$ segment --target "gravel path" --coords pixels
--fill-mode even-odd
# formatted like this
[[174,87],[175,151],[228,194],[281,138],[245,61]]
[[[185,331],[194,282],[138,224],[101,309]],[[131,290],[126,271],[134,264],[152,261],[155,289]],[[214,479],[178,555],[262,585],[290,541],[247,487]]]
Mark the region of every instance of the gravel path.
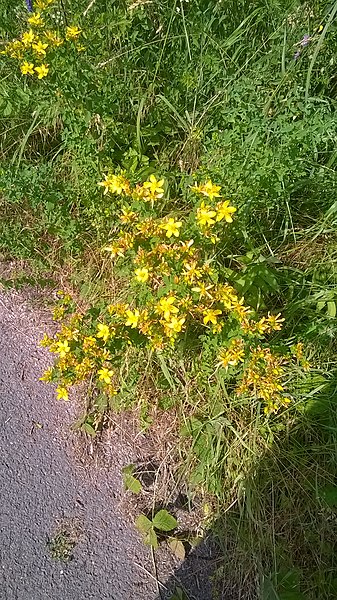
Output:
[[[74,416],[72,404],[58,403],[50,386],[36,380],[50,361],[47,351],[36,346],[45,329],[42,311],[31,311],[21,296],[15,293],[5,294],[0,291],[0,343],[1,353],[0,376],[0,507],[1,511],[0,532],[0,598],[6,600],[150,600],[158,597],[150,552],[142,543],[132,523],[126,523],[118,505],[122,492],[120,469],[129,459],[117,450],[114,470],[87,469],[76,460],[70,428]],[[53,559],[47,544],[59,527],[68,529],[77,541],[73,553],[73,560],[63,562]]]

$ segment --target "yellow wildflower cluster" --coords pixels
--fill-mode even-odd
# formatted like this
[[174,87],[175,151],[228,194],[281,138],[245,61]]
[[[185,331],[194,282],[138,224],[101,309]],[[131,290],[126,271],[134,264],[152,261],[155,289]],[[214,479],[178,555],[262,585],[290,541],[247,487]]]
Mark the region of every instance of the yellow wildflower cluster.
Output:
[[[38,10],[30,15],[27,19],[27,30],[23,32],[21,38],[8,43],[1,54],[8,56],[19,61],[21,74],[27,76],[34,76],[41,80],[49,74],[49,65],[47,61],[52,54],[55,48],[62,46],[66,41],[71,40],[76,42],[81,33],[81,29],[76,26],[70,26],[66,27],[63,37],[60,37],[59,33],[52,29],[48,29],[48,10],[55,0],[37,0],[35,4]],[[77,50],[84,49],[76,44]]]
[[259,346],[256,348],[250,348],[248,361],[243,373],[242,380],[237,389],[239,394],[248,394],[262,400],[265,405],[264,410],[266,414],[270,414],[278,410],[282,406],[286,406],[290,403],[290,399],[285,395],[284,387],[281,382],[285,375],[285,357],[276,355],[271,352],[270,348],[263,348]]
[[[199,342],[213,336],[214,360],[219,360],[222,368],[234,370],[241,381],[236,392],[261,399],[268,414],[287,404],[282,382],[285,372],[285,358],[272,353],[268,347],[264,347],[266,336],[281,329],[283,320],[280,315],[268,314],[259,318],[237,293],[233,286],[223,278],[221,269],[203,236],[198,235],[201,228],[208,228],[222,221],[230,223],[235,209],[226,201],[219,201],[215,206],[202,202],[196,211],[183,215],[159,201],[164,196],[165,180],[151,175],[145,183],[132,186],[124,173],[114,174],[109,172],[100,184],[104,189],[104,194],[122,195],[122,205],[118,216],[120,225],[115,236],[105,248],[114,260],[113,268],[118,270],[121,257],[123,278],[129,272],[129,282],[124,292],[128,297],[125,303],[112,303],[83,315],[75,314],[69,317],[69,301],[67,295],[62,295],[54,317],[62,319],[61,331],[52,339],[47,338],[42,341],[58,357],[53,369],[46,372],[42,380],[59,382],[58,397],[66,398],[70,385],[90,378],[103,393],[114,395],[118,388],[116,367],[129,346],[149,347],[158,351],[170,350],[181,339],[191,335]],[[220,187],[208,181],[195,187],[194,191],[212,200],[220,197]],[[299,357],[301,348],[297,346],[296,351]]]

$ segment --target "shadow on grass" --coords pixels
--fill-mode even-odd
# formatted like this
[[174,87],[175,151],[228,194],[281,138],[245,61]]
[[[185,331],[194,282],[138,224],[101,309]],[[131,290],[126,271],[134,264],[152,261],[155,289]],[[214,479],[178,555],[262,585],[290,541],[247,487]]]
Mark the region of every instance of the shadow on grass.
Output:
[[194,600],[336,600],[337,594],[337,371],[330,374],[329,382],[310,387],[303,409],[288,429],[282,425],[282,419],[276,419],[275,425],[279,424],[277,433],[266,451],[255,459],[244,479],[241,496],[229,510],[219,515],[208,536],[199,547],[191,552],[179,568],[165,585],[168,591],[163,590],[162,596],[155,599]]

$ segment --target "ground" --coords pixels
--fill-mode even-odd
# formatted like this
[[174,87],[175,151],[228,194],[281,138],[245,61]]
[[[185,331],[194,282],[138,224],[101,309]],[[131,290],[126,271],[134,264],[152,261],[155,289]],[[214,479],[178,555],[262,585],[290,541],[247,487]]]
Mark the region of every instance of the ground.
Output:
[[176,585],[181,585],[188,590],[191,599],[206,600],[211,597],[210,585],[203,572],[206,566],[209,571],[209,554],[207,544],[202,544],[197,557],[191,556],[182,564],[164,548],[157,553],[154,562],[149,548],[144,546],[131,521],[125,514],[125,493],[122,485],[121,468],[132,461],[132,447],[117,431],[110,436],[110,465],[91,456],[91,443],[79,443],[79,434],[70,430],[78,409],[75,401],[70,403],[56,402],[53,389],[37,379],[50,362],[49,354],[37,345],[44,332],[52,327],[48,313],[43,308],[33,308],[25,295],[12,291],[0,292],[0,341],[2,358],[0,366],[0,421],[1,427],[0,450],[0,498],[2,515],[0,556],[1,560],[0,580],[3,597],[7,600],[83,600],[146,600],[168,598]]

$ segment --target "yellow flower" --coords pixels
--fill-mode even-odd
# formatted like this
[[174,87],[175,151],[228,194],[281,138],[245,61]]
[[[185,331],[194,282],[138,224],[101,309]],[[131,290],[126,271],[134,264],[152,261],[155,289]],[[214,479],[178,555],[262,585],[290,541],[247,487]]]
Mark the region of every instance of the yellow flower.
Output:
[[167,223],[160,225],[160,228],[166,231],[166,237],[170,238],[173,234],[176,237],[180,236],[179,235],[179,230],[182,225],[182,222],[175,221],[173,218],[169,218],[167,222]]
[[68,391],[66,387],[59,385],[56,390],[57,392],[57,399],[60,400],[62,399],[66,401],[69,399]]
[[128,193],[130,189],[129,183],[127,179],[122,175],[116,175],[109,173],[105,176],[105,180],[97,184],[104,187],[104,194],[110,193],[119,195],[124,192]]
[[56,344],[55,348],[56,348],[55,352],[60,354],[60,358],[64,358],[69,351],[70,353],[70,348],[67,340],[63,341],[58,341]]
[[156,311],[163,314],[165,320],[169,321],[171,318],[171,314],[176,314],[180,311],[179,310],[174,304],[176,302],[176,298],[173,296],[170,296],[166,297],[162,297],[159,301],[156,308]]
[[127,321],[126,319],[125,325],[128,326],[132,328],[136,328],[138,324],[140,316],[140,312],[136,309],[134,310],[136,311],[126,310]]
[[236,366],[238,362],[244,362],[244,343],[242,339],[235,339],[231,341],[229,348],[225,349],[224,348],[220,350],[219,358],[221,359],[222,366],[226,367],[230,365]]
[[35,71],[38,75],[38,79],[41,79],[48,75],[49,70],[48,65],[44,64],[41,65],[34,68]]
[[109,327],[105,324],[98,324],[97,327],[98,332],[97,334],[97,338],[101,338],[106,342],[110,336],[110,331]]
[[44,33],[45,38],[50,42],[53,46],[58,47],[63,44],[63,40],[57,36],[55,32],[50,30],[46,30]]
[[206,326],[209,322],[216,326],[217,322],[217,316],[222,314],[222,311],[217,309],[206,309],[202,312],[204,316],[203,321]]
[[143,184],[143,188],[148,191],[150,196],[154,198],[158,198],[158,199],[162,197],[164,193],[163,185],[164,183],[164,179],[158,180],[156,178],[152,173],[149,177],[149,180],[144,182]]
[[21,65],[20,69],[22,74],[27,75],[25,74],[33,75],[34,73],[34,64],[26,61]]
[[202,202],[200,207],[197,209],[197,213],[196,217],[198,222],[202,227],[209,226],[215,223],[214,217],[216,216],[216,211],[211,209],[211,207],[203,202]]
[[32,47],[34,51],[38,54],[42,56],[44,56],[46,55],[46,51],[45,51],[48,46],[48,44],[46,43],[44,43],[39,40],[37,43],[32,44]]
[[103,381],[107,384],[110,384],[114,373],[111,369],[110,371],[109,369],[104,367],[104,368],[98,370],[97,372],[99,376],[99,380]]
[[281,316],[281,312],[277,315],[270,315],[268,312],[268,317],[265,322],[269,325],[270,329],[276,331],[281,330],[282,326],[282,322],[286,319],[282,318],[280,318]]
[[42,17],[41,19],[41,15],[38,11],[37,13],[35,13],[30,17],[27,20],[29,24],[36,26],[43,26],[44,24]]
[[28,46],[34,42],[35,36],[32,30],[31,29],[27,32],[24,32],[22,36],[22,43],[26,46]]
[[140,267],[142,268],[137,268],[135,271],[135,279],[139,282],[144,283],[148,280],[149,276],[149,270],[145,267]]
[[200,193],[208,197],[212,200],[213,198],[220,197],[219,190],[220,192],[221,187],[213,184],[210,179],[203,184],[200,184],[198,187],[197,183],[193,188],[192,186],[192,190],[198,193]]
[[53,373],[53,368],[51,367],[49,367],[43,374],[39,379],[41,381],[47,382],[51,382]]
[[48,5],[54,2],[54,0],[35,0],[35,4],[41,11],[48,7]]
[[81,34],[82,30],[76,26],[68,26],[66,30],[66,39],[74,39],[78,37]]
[[122,223],[130,223],[134,221],[136,217],[136,213],[134,211],[130,210],[126,207],[125,206],[122,210],[122,214],[120,217],[120,221],[121,219]]
[[231,215],[238,210],[234,207],[229,205],[229,201],[223,201],[225,202],[218,203],[216,209],[217,207],[216,221],[218,222],[222,220],[223,218],[228,223],[232,223],[233,221],[232,217]]
[[173,316],[172,316],[170,320],[164,323],[167,334],[170,336],[180,332],[182,329],[186,319],[183,317],[179,319]]
[[205,296],[212,298],[212,295],[207,291],[211,289],[215,286],[211,285],[206,286],[206,284],[201,282],[199,285],[199,286],[192,288],[192,291],[199,293],[199,299],[200,299]]

